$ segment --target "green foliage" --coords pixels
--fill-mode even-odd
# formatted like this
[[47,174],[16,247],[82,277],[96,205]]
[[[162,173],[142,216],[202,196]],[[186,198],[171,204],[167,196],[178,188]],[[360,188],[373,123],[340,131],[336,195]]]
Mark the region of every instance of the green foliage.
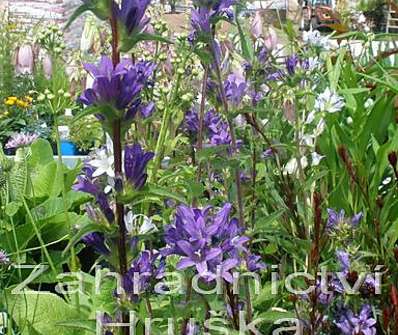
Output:
[[11,316],[15,321],[22,335],[29,334],[42,335],[51,334],[55,332],[60,335],[71,335],[86,334],[85,330],[79,330],[66,326],[59,325],[63,322],[75,320],[82,316],[80,313],[61,298],[55,294],[31,291],[28,291],[19,295],[13,294],[9,290],[5,295],[8,309],[11,313]]
[[98,148],[104,141],[104,134],[101,123],[94,116],[90,115],[88,116],[79,118],[70,123],[71,140],[78,146],[80,150],[85,151],[89,151],[92,149]]

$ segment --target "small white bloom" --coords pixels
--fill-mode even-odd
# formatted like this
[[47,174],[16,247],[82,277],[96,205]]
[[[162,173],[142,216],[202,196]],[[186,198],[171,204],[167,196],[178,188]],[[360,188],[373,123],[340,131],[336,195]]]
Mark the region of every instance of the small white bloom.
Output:
[[244,127],[246,125],[246,121],[243,115],[241,115],[241,114],[237,116],[234,120],[236,126],[242,128],[240,127]]
[[320,32],[317,30],[314,30],[310,31],[304,31],[303,34],[303,40],[304,44],[313,45],[311,46],[320,47],[326,49],[330,49],[330,44],[329,37],[327,36],[322,36]]
[[319,57],[310,57],[307,59],[306,66],[306,70],[310,72],[316,70],[319,66],[321,64],[318,58]]
[[316,128],[314,132],[314,136],[317,137],[319,137],[323,132],[325,130],[326,124],[324,120],[325,119],[321,119],[318,123]]
[[305,134],[301,136],[300,141],[300,145],[305,146],[311,147],[314,146],[314,136],[310,134]]
[[375,103],[373,99],[372,98],[368,98],[365,103],[364,106],[367,110],[368,109],[372,107],[373,107],[374,103]]
[[[138,235],[142,235],[157,231],[157,227],[153,224],[152,220],[146,216],[142,214],[135,214],[131,211],[129,211],[125,216],[124,218],[127,231],[129,234],[133,234],[137,232],[138,230]],[[138,228],[139,218],[142,218],[143,222],[141,226]]]
[[168,169],[169,166],[171,161],[171,157],[167,156],[165,156],[162,161],[161,164],[161,168],[164,170]]
[[104,189],[104,193],[106,194],[110,194],[112,191],[113,187],[110,185],[106,185]]
[[354,122],[353,121],[352,117],[347,117],[347,120],[346,121],[348,125],[350,125]]
[[97,158],[93,159],[88,163],[95,168],[96,168],[95,172],[93,173],[93,177],[98,177],[106,173],[109,177],[114,178],[115,176],[113,168],[114,158],[111,154],[109,157],[106,151],[107,150],[102,149],[102,150],[97,151]]
[[345,104],[344,99],[340,96],[333,92],[328,86],[323,93],[319,94],[316,100],[315,105],[315,109],[322,112],[335,113],[340,111],[344,108]]
[[316,152],[314,152],[311,154],[312,162],[312,166],[318,166],[323,158],[325,158],[325,156],[321,155]]
[[[284,170],[284,174],[295,175],[293,174],[298,175],[298,165],[297,158],[293,158],[285,165]],[[303,156],[300,160],[301,165],[302,169],[304,169],[308,166],[308,162],[307,157]]]
[[311,124],[315,119],[315,111],[313,111],[309,113],[306,119],[305,123],[307,124]]
[[151,219],[145,216],[143,218],[143,223],[140,228],[139,230],[139,234],[142,235],[157,231],[157,228],[153,223]]
[[388,177],[382,181],[383,186],[384,185],[387,185],[391,183],[392,179],[391,177]]
[[367,22],[367,20],[364,14],[362,13],[360,13],[357,19],[358,23],[363,24]]

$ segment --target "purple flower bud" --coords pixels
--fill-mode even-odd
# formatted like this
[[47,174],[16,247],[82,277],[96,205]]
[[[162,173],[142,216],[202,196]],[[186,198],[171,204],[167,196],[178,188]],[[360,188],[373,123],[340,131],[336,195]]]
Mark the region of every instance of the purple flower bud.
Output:
[[116,6],[115,11],[117,16],[119,20],[124,26],[128,34],[137,33],[142,32],[146,27],[150,20],[145,15],[145,13],[151,1],[152,0],[121,0],[121,6]]
[[101,233],[94,232],[86,235],[82,238],[82,240],[86,245],[91,247],[97,252],[102,255],[107,255],[111,254],[109,249],[105,244],[105,239],[103,234]]
[[292,56],[287,57],[286,62],[286,68],[289,75],[294,75],[296,71],[296,68],[299,62],[299,59],[297,55],[296,54],[290,55]]
[[154,153],[150,152],[144,152],[139,144],[136,144],[132,146],[126,146],[125,151],[124,165],[125,169],[125,173],[128,181],[138,190],[142,188],[145,185],[147,177],[146,171],[146,167],[149,161],[154,157]]

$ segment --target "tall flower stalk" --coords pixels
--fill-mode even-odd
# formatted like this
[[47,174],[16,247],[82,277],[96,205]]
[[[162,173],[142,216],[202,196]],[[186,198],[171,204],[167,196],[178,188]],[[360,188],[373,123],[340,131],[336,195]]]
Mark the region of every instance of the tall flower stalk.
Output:
[[[124,219],[124,205],[117,197],[116,204],[116,221],[119,229],[118,236],[118,244],[119,266],[120,273],[123,277],[126,275],[128,267],[127,263],[126,242],[127,231]],[[112,130],[113,150],[115,175],[116,181],[121,180],[123,172],[122,167],[122,138],[121,119],[117,118],[113,121]],[[112,59],[113,67],[116,68],[120,62],[119,39],[118,24],[116,14],[113,12],[110,21],[112,32]]]

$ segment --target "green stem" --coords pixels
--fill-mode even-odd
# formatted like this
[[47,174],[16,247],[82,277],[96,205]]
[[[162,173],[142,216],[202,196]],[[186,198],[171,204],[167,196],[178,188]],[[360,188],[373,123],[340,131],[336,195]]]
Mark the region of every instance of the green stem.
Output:
[[[65,216],[66,222],[69,229],[72,229],[67,201],[67,196],[66,198],[67,191],[64,178],[63,167],[63,162],[61,146],[61,140],[58,125],[58,115],[56,112],[54,115],[54,122],[56,138],[57,152],[58,159],[57,162],[57,173],[61,175],[62,181],[62,195],[63,205]],[[70,250],[71,256],[71,264],[70,264],[72,272],[78,272],[79,268],[76,259],[77,258],[76,251],[73,245]],[[79,313],[80,311],[80,299],[78,291],[75,296],[75,304]]]
[[30,220],[36,235],[39,241],[42,250],[47,259],[50,266],[55,276],[57,273],[56,268],[50,255],[43,240],[40,232],[29,208],[24,197],[22,199],[24,207]]

